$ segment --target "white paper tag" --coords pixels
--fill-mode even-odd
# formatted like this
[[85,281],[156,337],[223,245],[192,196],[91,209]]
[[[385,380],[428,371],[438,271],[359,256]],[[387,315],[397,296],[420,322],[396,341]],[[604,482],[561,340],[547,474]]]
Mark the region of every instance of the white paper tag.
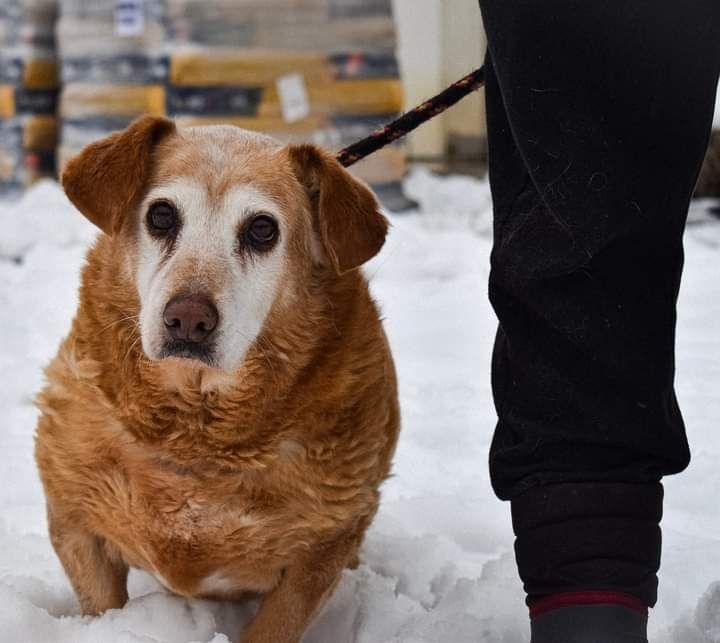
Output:
[[116,0],[114,13],[115,23],[115,32],[117,36],[124,37],[130,37],[142,35],[145,26],[144,21],[144,0]]
[[310,114],[310,104],[303,76],[295,73],[282,76],[277,79],[276,84],[279,96],[282,114],[285,121],[289,123],[296,122],[308,117]]

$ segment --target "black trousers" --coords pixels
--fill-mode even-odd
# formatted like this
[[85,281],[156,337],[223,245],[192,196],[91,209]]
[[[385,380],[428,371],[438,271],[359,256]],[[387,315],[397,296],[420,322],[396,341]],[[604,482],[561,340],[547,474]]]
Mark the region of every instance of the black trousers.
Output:
[[480,0],[488,41],[486,92],[491,183],[495,214],[489,295],[500,322],[493,360],[493,387],[499,419],[490,454],[491,478],[498,497],[512,501],[517,561],[530,603],[551,593],[596,589],[628,592],[654,605],[660,556],[661,478],[687,467],[689,454],[683,422],[673,388],[676,304],[683,262],[682,236],[690,199],[709,137],[720,62],[720,0],[616,0],[608,3],[583,0]]

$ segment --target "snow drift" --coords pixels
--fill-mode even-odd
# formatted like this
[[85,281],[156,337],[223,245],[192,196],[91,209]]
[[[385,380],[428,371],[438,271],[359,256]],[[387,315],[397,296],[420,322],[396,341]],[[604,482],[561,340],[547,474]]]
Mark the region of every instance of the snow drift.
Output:
[[[398,368],[404,427],[396,459],[395,476],[385,485],[383,506],[367,538],[359,570],[348,571],[329,605],[305,638],[310,643],[528,643],[527,616],[514,564],[508,508],[492,496],[485,462],[494,424],[488,365],[496,323],[486,297],[491,230],[490,197],[486,183],[463,177],[439,178],[419,170],[408,179],[408,190],[423,206],[418,213],[392,219],[394,228],[384,252],[365,269],[383,309]],[[0,477],[0,641],[6,643],[225,643],[234,640],[255,606],[180,599],[165,592],[152,578],[140,572],[131,573],[129,605],[94,619],[81,617],[74,596],[48,541],[42,492],[33,461],[34,395],[42,383],[42,367],[55,352],[75,310],[78,273],[95,230],[72,209],[56,184],[45,181],[32,190],[19,202],[0,205],[0,326],[3,330],[0,370],[4,377],[0,393],[0,453],[4,454]],[[651,618],[652,643],[720,643],[720,576],[720,466],[720,330],[716,321],[720,318],[720,226],[705,214],[705,204],[695,204],[687,236],[687,272],[680,304],[678,388],[694,450],[694,462],[689,472],[666,481],[665,551],[660,601]]]

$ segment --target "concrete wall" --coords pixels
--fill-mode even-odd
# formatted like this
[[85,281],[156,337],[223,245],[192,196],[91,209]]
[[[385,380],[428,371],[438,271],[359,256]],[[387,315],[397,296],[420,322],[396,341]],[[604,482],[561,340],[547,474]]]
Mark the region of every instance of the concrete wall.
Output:
[[[481,64],[485,48],[485,42],[477,0],[393,0],[398,27],[399,53],[406,93],[406,106],[410,108],[438,92]],[[444,115],[421,127],[409,140],[409,151],[412,156],[430,158],[443,156],[446,150],[448,138],[452,133],[467,136],[480,136],[484,134],[483,95],[478,94],[467,98]]]

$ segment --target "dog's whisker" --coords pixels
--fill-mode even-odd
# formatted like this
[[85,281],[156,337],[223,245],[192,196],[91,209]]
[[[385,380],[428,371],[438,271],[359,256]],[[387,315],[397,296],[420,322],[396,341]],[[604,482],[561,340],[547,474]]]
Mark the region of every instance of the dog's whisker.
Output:
[[[140,334],[138,334],[134,341],[131,344],[122,361],[124,363],[130,355],[131,354],[133,350],[141,340],[142,338]],[[140,351],[140,357],[142,357],[142,351]]]
[[118,324],[128,321],[134,321],[133,327],[137,327],[139,320],[139,315],[128,315],[120,318],[111,322],[99,330],[99,333],[103,333],[110,328]]

